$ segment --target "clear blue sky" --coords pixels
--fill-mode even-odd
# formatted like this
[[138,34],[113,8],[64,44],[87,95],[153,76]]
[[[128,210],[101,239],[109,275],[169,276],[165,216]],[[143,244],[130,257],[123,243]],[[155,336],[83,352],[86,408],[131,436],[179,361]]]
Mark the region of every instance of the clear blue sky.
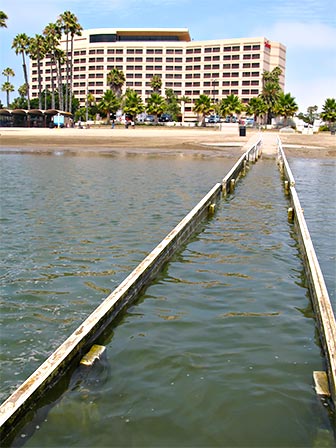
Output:
[[[317,105],[320,112],[326,98],[331,97],[336,98],[336,0],[303,0],[299,1],[285,0],[107,0],[0,0],[0,8],[8,15],[7,28],[0,28],[0,85],[6,80],[1,74],[4,68],[11,67],[16,75],[11,81],[17,90],[11,94],[11,98],[18,96],[17,88],[24,83],[21,59],[11,48],[13,38],[19,33],[23,32],[32,37],[36,34],[41,34],[44,27],[51,22],[55,22],[60,13],[69,10],[75,14],[84,29],[106,27],[124,28],[161,27],[188,27],[193,41],[225,38],[254,37],[264,36],[271,40],[279,41],[287,46],[287,67],[285,93],[290,92],[296,99],[300,111],[305,112],[308,106]],[[0,92],[0,100],[6,105],[5,92]]]

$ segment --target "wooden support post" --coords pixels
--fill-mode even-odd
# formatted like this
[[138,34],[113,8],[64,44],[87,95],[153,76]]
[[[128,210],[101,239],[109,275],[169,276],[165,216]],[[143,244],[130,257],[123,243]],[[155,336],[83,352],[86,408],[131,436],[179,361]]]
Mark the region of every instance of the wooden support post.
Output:
[[213,203],[209,205],[209,215],[213,215],[215,212],[215,210],[216,204]]
[[287,179],[284,183],[285,191],[286,194],[289,194],[289,182]]
[[288,220],[289,222],[293,222],[294,218],[294,210],[291,206],[289,209],[288,207]]
[[230,193],[233,193],[235,188],[235,179],[231,179],[230,182]]
[[83,365],[88,366],[92,366],[95,362],[99,360],[105,351],[106,347],[104,346],[99,345],[95,344],[91,348],[89,352],[81,359],[80,364]]
[[313,375],[315,386],[316,393],[321,396],[331,397],[329,386],[328,379],[327,375],[325,371],[315,371],[314,370]]

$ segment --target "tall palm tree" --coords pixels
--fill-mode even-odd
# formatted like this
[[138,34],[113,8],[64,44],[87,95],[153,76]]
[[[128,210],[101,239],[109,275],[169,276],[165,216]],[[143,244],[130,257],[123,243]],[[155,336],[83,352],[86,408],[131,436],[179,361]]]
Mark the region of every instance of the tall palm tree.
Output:
[[160,76],[158,75],[154,75],[151,80],[150,83],[150,85],[155,93],[160,93],[162,85],[162,80]]
[[107,75],[107,83],[112,91],[114,92],[117,97],[121,97],[121,94],[122,88],[125,82],[125,76],[123,72],[123,71],[116,69],[118,68],[113,68]]
[[147,104],[146,109],[147,113],[154,115],[155,119],[156,124],[158,120],[158,115],[160,115],[165,111],[166,107],[166,103],[163,97],[157,93],[153,92],[147,99]]
[[[52,97],[51,106],[55,110],[55,88],[54,75],[56,74],[58,80],[57,60],[56,55],[56,50],[59,45],[61,37],[61,32],[58,26],[54,23],[50,23],[43,29],[43,35],[45,36],[46,50],[46,54],[48,58],[49,56],[50,62],[50,66],[51,74],[50,72],[51,86],[51,93]],[[59,85],[59,79],[58,82]]]
[[[7,67],[7,68],[3,70],[2,75],[4,75],[6,78],[6,82],[2,87],[2,91],[6,91],[7,97],[7,107],[9,107],[10,98],[9,95],[10,92],[14,91],[14,87],[10,82],[10,77],[14,77],[15,75],[14,70],[9,67]],[[13,88],[13,89],[11,88],[12,86]],[[6,87],[5,85],[6,83]]]
[[[57,23],[60,28],[66,36],[66,84],[65,107],[66,112],[71,110],[72,96],[72,87],[73,65],[73,41],[75,35],[81,35],[82,28],[78,22],[77,16],[70,11],[66,11],[58,17]],[[69,39],[71,42],[70,58],[69,55]]]
[[286,93],[281,92],[278,97],[277,101],[274,107],[274,112],[283,117],[284,117],[284,123],[285,127],[287,124],[287,120],[288,118],[293,116],[298,110],[298,106],[296,102],[294,97],[292,97],[290,93],[284,94]]
[[38,85],[38,93],[39,109],[42,109],[42,85],[41,66],[41,62],[46,54],[46,38],[42,35],[37,34],[32,38],[30,39],[29,52],[31,59],[37,61]]
[[145,108],[144,104],[143,104],[141,96],[138,93],[131,89],[127,89],[123,100],[123,109],[124,113],[131,115],[133,119],[139,114],[143,112]]
[[201,94],[195,101],[193,109],[200,117],[201,115],[201,125],[205,127],[205,118],[213,109],[212,101],[211,100],[209,96],[204,94]]
[[275,67],[271,72],[264,71],[263,76],[263,87],[261,97],[267,106],[267,124],[271,124],[272,117],[274,112],[274,107],[282,90],[279,83],[279,78],[282,72],[279,67]]
[[107,124],[111,123],[110,122],[110,114],[112,113],[116,113],[120,107],[121,102],[119,97],[111,90],[106,90],[98,105],[99,110],[105,114],[106,114],[107,118]]
[[26,61],[25,57],[28,52],[29,47],[30,39],[25,33],[22,33],[17,35],[14,39],[12,43],[12,49],[14,49],[16,54],[21,54],[22,56],[22,61],[24,76],[25,83],[27,87],[27,97],[28,109],[30,109],[30,101],[29,86],[27,70]]
[[6,20],[8,20],[8,16],[2,11],[0,11],[0,27],[7,27]]
[[1,89],[4,92],[6,92],[7,98],[7,109],[9,106],[9,94],[15,90],[13,84],[11,84],[11,83],[7,81],[2,84]]

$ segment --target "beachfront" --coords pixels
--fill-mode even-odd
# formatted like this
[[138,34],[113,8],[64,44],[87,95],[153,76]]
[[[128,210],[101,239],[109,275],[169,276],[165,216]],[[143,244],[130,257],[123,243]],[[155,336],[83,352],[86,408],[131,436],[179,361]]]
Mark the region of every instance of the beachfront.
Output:
[[[182,152],[195,151],[203,153],[225,156],[236,156],[252,137],[256,137],[258,130],[247,128],[246,136],[239,136],[238,126],[222,130],[217,127],[205,128],[189,128],[137,126],[133,129],[121,127],[110,128],[112,127],[83,129],[73,128],[54,129],[28,128],[0,128],[0,151],[14,150],[48,152],[53,152],[55,148],[75,152],[93,152],[97,153],[109,151],[116,152],[129,150],[133,152],[154,151]],[[332,158],[336,157],[336,137],[328,133],[320,133],[312,135],[305,135],[297,133],[278,133],[289,156],[320,158],[328,157]]]

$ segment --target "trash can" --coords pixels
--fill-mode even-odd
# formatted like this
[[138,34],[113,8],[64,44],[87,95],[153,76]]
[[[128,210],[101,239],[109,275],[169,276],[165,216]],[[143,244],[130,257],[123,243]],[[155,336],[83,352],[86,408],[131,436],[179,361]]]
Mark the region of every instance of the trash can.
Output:
[[242,136],[246,136],[246,126],[241,125],[240,127],[239,125],[239,136],[244,137]]
[[335,127],[334,129],[333,127],[331,130],[331,135],[335,135],[336,131]]

